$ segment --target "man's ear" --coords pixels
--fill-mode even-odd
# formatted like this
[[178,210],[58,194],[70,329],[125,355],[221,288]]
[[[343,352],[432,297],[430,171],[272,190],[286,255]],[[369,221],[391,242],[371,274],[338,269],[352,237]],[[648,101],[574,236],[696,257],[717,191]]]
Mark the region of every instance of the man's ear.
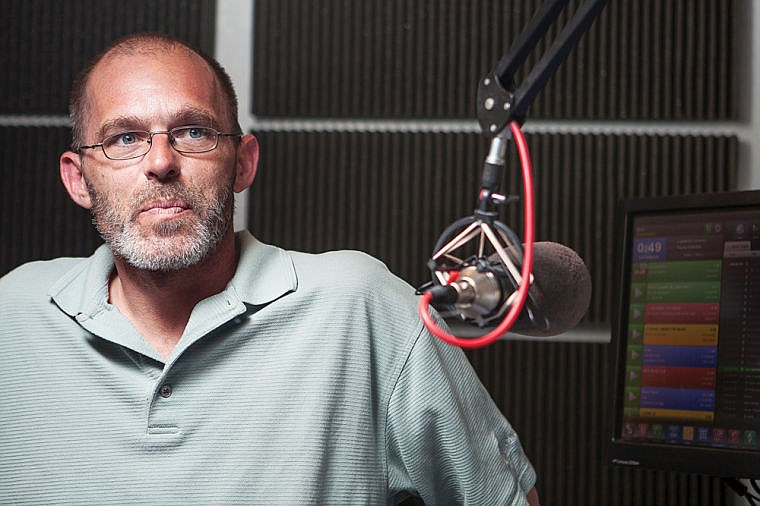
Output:
[[257,140],[253,135],[247,134],[242,137],[238,146],[236,172],[235,182],[233,188],[235,192],[240,192],[250,187],[255,177],[258,165],[259,157],[259,148]]
[[91,208],[92,204],[82,169],[80,155],[74,152],[68,151],[61,154],[59,166],[61,179],[71,198],[80,206],[87,209]]

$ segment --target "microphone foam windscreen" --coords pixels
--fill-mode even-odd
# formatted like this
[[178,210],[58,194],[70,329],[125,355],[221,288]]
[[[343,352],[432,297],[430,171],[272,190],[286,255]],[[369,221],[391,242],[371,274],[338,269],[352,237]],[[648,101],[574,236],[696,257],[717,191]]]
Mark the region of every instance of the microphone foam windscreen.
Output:
[[534,257],[533,266],[534,284],[538,287],[540,295],[539,304],[544,315],[548,318],[550,325],[549,329],[544,330],[538,329],[522,328],[516,333],[532,336],[551,336],[563,333],[575,327],[584,316],[589,306],[591,295],[591,280],[589,271],[580,256],[573,250],[561,244],[552,242],[535,242],[534,247]]

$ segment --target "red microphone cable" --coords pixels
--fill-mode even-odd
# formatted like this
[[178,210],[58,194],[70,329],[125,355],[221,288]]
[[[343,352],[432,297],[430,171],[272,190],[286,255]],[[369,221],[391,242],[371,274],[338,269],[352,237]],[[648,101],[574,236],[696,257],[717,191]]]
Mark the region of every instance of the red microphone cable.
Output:
[[432,296],[429,292],[422,295],[419,302],[418,307],[422,321],[429,331],[437,337],[450,344],[465,348],[476,348],[490,344],[506,333],[518,318],[528,294],[532,269],[535,219],[534,213],[532,168],[527,143],[518,123],[513,121],[508,124],[517,147],[522,173],[524,196],[524,253],[521,274],[522,279],[517,291],[517,299],[512,305],[511,309],[499,325],[489,333],[476,338],[464,338],[453,335],[438,326],[430,315],[429,306]]

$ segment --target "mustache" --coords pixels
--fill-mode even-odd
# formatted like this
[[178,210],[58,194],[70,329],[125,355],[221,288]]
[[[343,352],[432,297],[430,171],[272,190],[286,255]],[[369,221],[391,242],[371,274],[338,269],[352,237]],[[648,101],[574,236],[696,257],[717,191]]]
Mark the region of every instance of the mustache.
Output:
[[131,197],[129,203],[129,207],[131,211],[130,216],[131,220],[135,220],[142,210],[154,203],[169,201],[175,203],[180,203],[185,207],[192,209],[203,208],[203,196],[199,190],[187,186],[178,181],[160,185],[162,186],[147,185],[136,191]]

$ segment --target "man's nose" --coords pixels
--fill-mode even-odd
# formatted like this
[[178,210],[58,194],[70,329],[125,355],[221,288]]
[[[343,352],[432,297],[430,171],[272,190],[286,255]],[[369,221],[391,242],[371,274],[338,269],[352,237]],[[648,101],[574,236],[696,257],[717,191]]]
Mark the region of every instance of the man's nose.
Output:
[[156,179],[161,180],[173,178],[178,176],[180,172],[178,160],[179,153],[173,148],[169,132],[157,132],[152,135],[150,140],[151,146],[149,151],[146,155],[146,160],[145,175],[150,179]]

